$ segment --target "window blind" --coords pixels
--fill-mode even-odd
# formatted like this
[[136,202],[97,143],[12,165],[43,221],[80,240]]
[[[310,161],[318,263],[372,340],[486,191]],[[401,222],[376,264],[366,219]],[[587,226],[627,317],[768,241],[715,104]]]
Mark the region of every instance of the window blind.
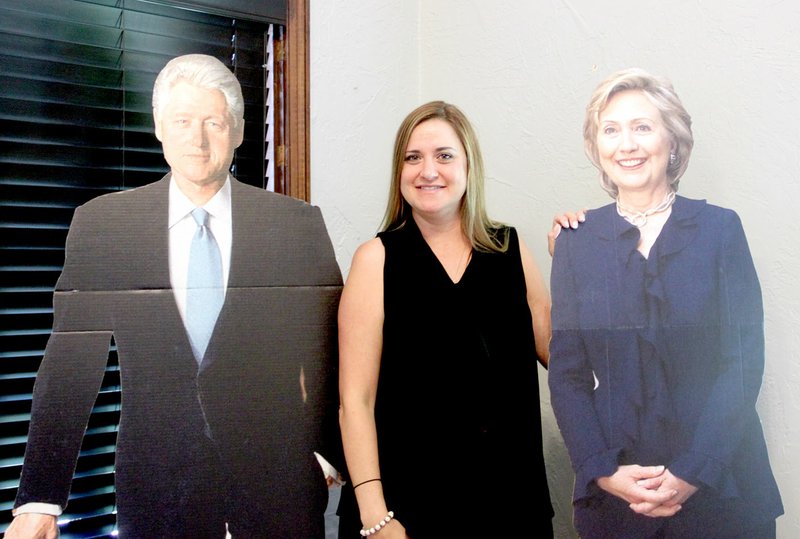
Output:
[[[154,133],[151,109],[152,85],[159,70],[172,57],[190,52],[214,55],[230,66],[242,84],[245,101],[245,140],[234,157],[233,172],[241,181],[264,188],[270,180],[265,174],[272,168],[271,145],[265,136],[270,130],[272,99],[266,67],[271,64],[270,32],[281,33],[280,21],[251,21],[224,15],[224,9],[200,10],[189,1],[174,5],[138,0],[4,0],[0,6],[0,530],[7,528],[20,473],[28,426],[33,384],[52,325],[52,291],[64,261],[64,244],[74,207],[102,194],[132,188],[159,180],[168,169]],[[113,537],[115,525],[113,479],[114,452],[120,401],[119,375],[113,342],[105,377],[89,423],[76,470],[69,506],[60,519],[61,537]]]

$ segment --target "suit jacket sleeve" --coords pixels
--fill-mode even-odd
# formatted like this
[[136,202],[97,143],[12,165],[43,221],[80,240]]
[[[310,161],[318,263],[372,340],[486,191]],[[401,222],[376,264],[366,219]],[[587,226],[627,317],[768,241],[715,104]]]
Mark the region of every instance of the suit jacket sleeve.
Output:
[[609,447],[595,409],[593,395],[595,384],[592,368],[588,360],[578,313],[578,292],[575,282],[574,264],[577,234],[582,231],[566,231],[559,236],[554,254],[551,277],[553,332],[550,347],[550,360],[548,372],[548,381],[554,413],[570,457],[575,475],[574,501],[591,496],[596,478],[610,475],[617,469],[620,447]]
[[695,432],[691,451],[687,452],[670,465],[671,472],[694,484],[704,483],[727,495],[738,495],[729,470],[736,453],[748,431],[759,423],[756,411],[756,403],[760,389],[764,366],[763,306],[759,282],[740,219],[733,211],[727,210],[722,225],[723,238],[719,255],[718,282],[719,303],[720,345],[719,372],[710,394],[699,412],[701,416]]
[[303,367],[306,375],[312,414],[315,418],[312,423],[321,426],[321,440],[317,451],[334,467],[341,473],[345,468],[344,456],[338,420],[338,347],[336,339],[336,314],[338,310],[338,299],[341,289],[341,276],[330,239],[320,209],[312,206],[315,235],[320,245],[317,262],[328,267],[327,274],[322,280],[325,285],[332,285],[336,290],[336,303],[327,311],[330,317],[329,324],[332,329],[328,342],[322,347],[324,351],[319,358],[308,358]]
[[54,295],[54,325],[34,386],[31,420],[21,479],[15,506],[30,502],[43,502],[66,506],[77,458],[91,409],[98,393],[107,361],[111,330],[103,325],[104,311],[101,300],[103,295],[88,290],[93,276],[82,262],[102,256],[102,235],[92,229],[96,221],[79,208],[75,214],[67,240],[65,265]]

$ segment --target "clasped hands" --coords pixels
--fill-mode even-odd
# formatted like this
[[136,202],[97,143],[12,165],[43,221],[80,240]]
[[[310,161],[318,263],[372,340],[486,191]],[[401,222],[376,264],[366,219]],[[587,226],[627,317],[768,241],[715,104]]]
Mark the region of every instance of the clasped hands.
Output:
[[675,515],[682,507],[683,503],[697,491],[696,487],[674,475],[663,466],[622,465],[612,476],[598,478],[596,482],[600,488],[628,502],[630,509],[639,514],[651,517],[667,517]]

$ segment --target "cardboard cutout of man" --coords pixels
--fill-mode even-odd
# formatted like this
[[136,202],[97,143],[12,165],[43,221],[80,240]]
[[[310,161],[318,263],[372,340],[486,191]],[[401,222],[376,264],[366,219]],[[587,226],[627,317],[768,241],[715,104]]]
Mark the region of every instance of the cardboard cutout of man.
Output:
[[[323,538],[327,489],[314,450],[337,462],[340,450],[336,422],[335,323],[342,278],[319,209],[297,200],[242,184],[228,174],[234,152],[243,140],[243,100],[238,80],[222,62],[206,55],[186,55],[171,60],[157,77],[153,99],[155,128],[171,172],[158,182],[140,188],[98,197],[76,210],[67,241],[65,265],[54,294],[54,327],[35,383],[31,424],[13,522],[5,537],[55,537],[56,516],[66,506],[74,468],[89,415],[103,377],[110,338],[116,339],[123,397],[116,456],[117,521],[121,538],[223,538],[228,530],[233,537]],[[223,285],[194,285],[196,254],[192,245],[195,234],[209,238]],[[192,295],[197,289],[217,296],[218,307],[196,306]],[[196,318],[206,318],[205,337],[194,337],[189,328]],[[196,222],[192,211],[201,206],[211,218],[203,227]]]

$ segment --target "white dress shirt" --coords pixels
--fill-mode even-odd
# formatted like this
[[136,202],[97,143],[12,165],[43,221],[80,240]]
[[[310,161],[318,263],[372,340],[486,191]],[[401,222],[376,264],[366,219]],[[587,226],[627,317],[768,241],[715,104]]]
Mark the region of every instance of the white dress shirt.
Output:
[[[186,287],[191,244],[197,225],[191,213],[196,207],[180,189],[172,179],[169,188],[169,212],[168,217],[169,239],[169,261],[170,281],[178,309],[184,322],[186,309]],[[209,227],[219,247],[222,262],[224,289],[226,292],[230,267],[232,239],[232,218],[230,177],[220,189],[203,207],[210,216]]]

